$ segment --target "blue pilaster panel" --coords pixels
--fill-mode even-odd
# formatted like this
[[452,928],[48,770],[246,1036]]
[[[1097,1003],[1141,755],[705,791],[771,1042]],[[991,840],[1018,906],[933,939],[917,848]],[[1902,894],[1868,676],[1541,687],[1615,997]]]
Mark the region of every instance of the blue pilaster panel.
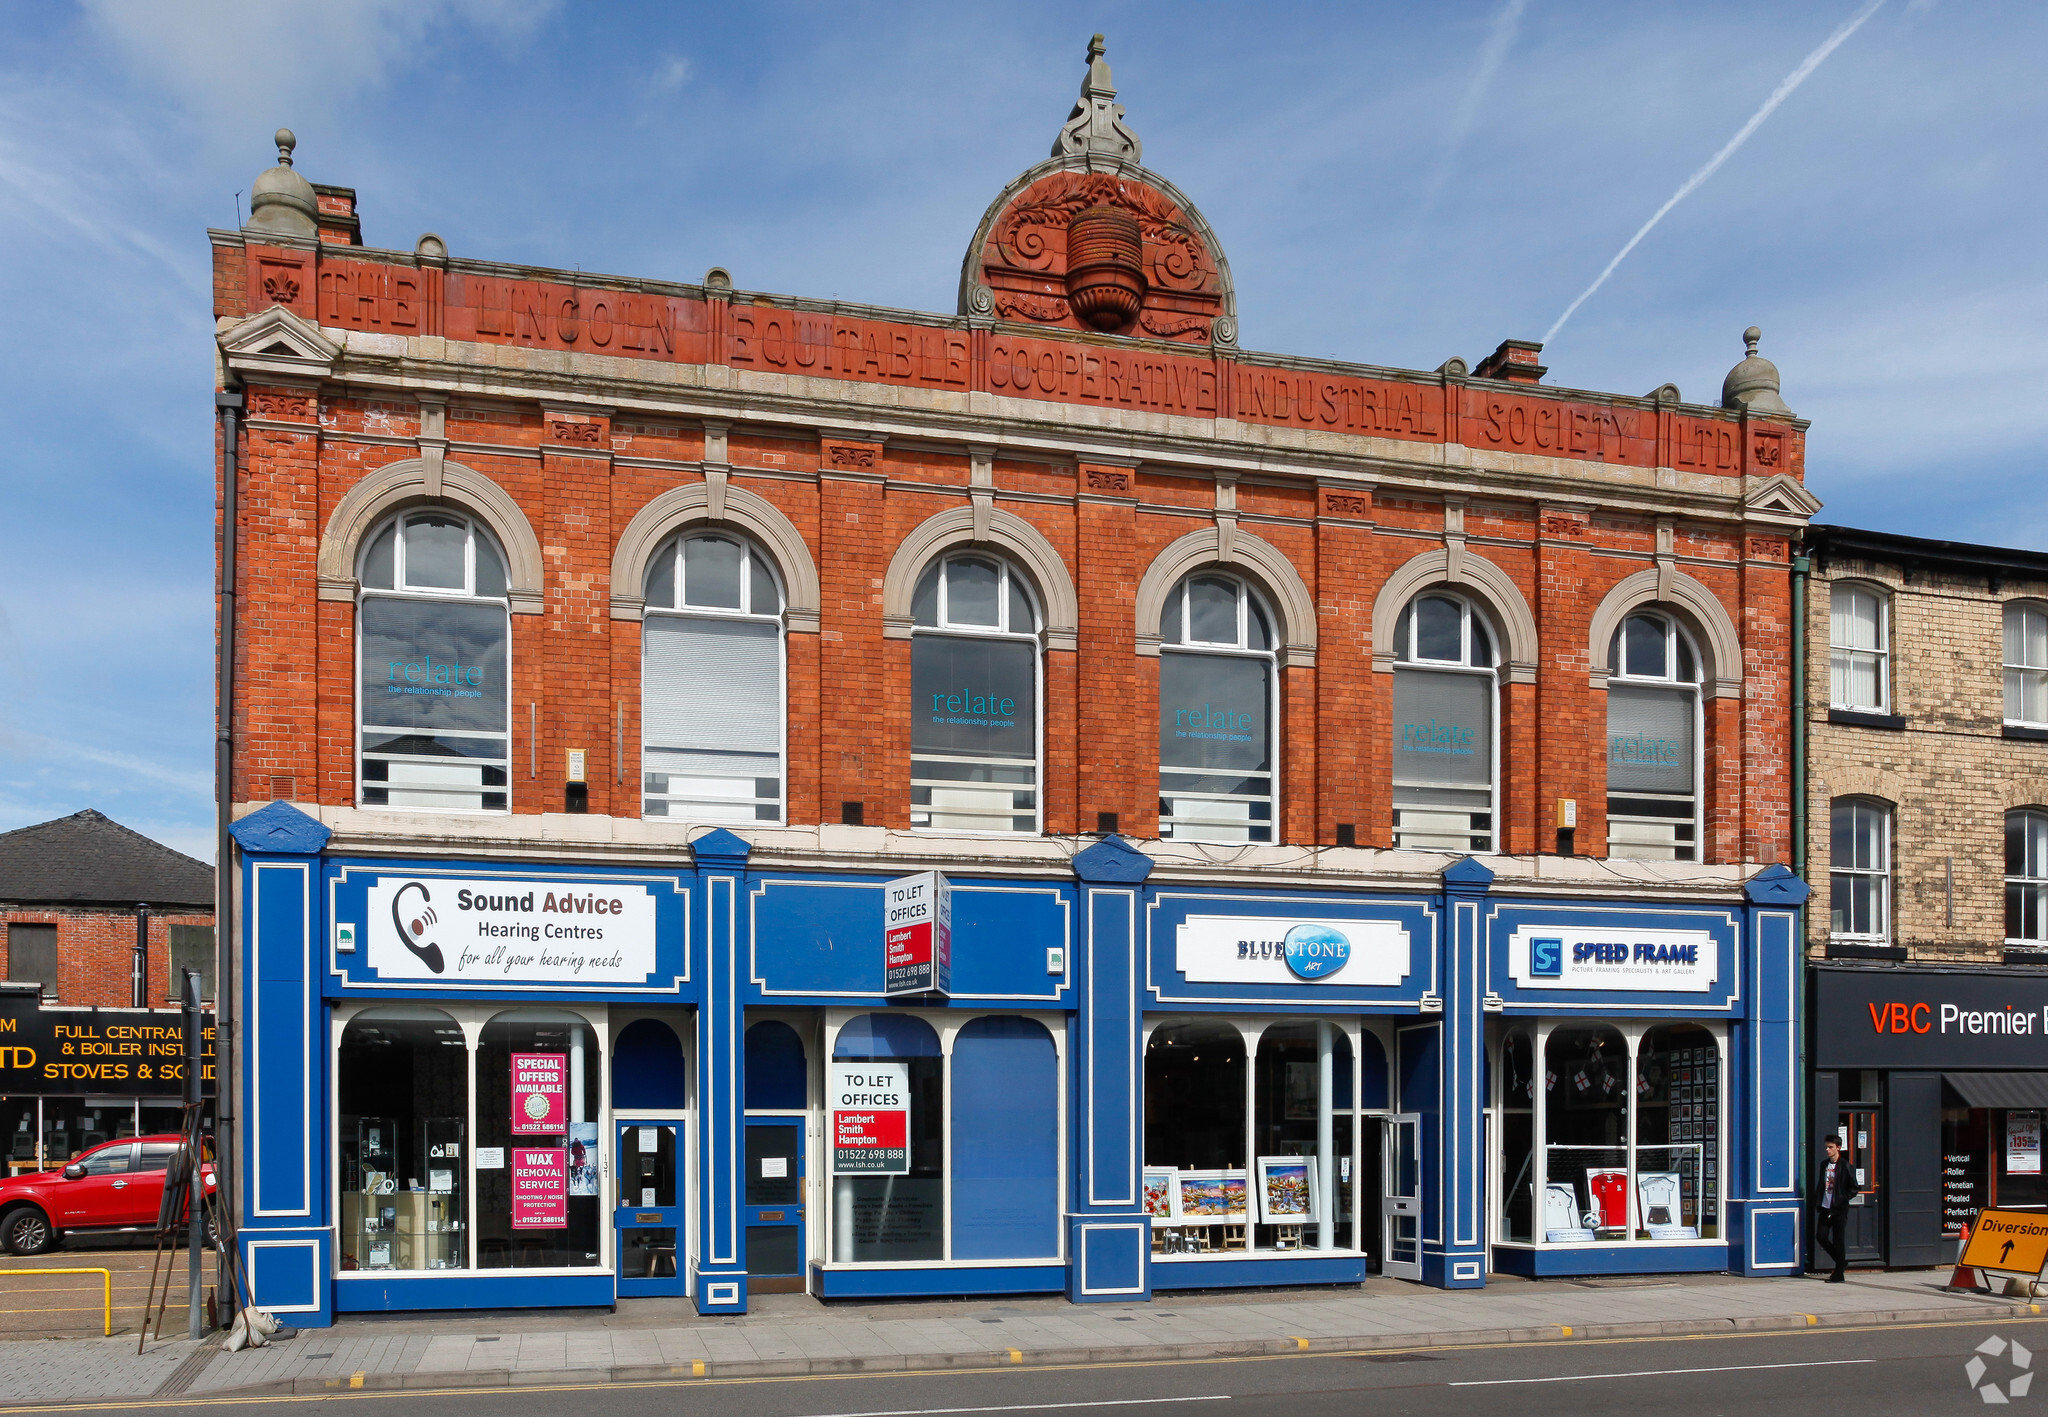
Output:
[[1140,1204],[1141,1064],[1137,1048],[1140,1031],[1140,910],[1143,885],[1151,861],[1113,836],[1077,856],[1074,865],[1082,887],[1081,996],[1074,1041],[1073,1213],[1070,1218],[1068,1298],[1075,1302],[1126,1301],[1150,1296],[1150,1223]]
[[743,1017],[739,988],[747,950],[745,912],[740,908],[749,843],[720,828],[692,843],[704,903],[702,940],[691,942],[699,950],[704,992],[698,1015],[697,1157],[700,1170],[699,1241],[692,1265],[691,1292],[699,1314],[737,1314],[747,1312],[745,1234],[741,1216]]
[[241,1114],[236,1134],[241,1171],[238,1240],[254,1303],[306,1326],[332,1322],[326,1140],[325,1009],[319,993],[317,962],[325,933],[317,889],[318,855],[329,834],[324,826],[284,804],[274,803],[234,824],[241,860],[239,1045],[234,1054]]
[[1430,1195],[1424,1254],[1424,1281],[1442,1287],[1481,1287],[1486,1279],[1483,1122],[1483,1011],[1486,992],[1481,912],[1494,873],[1468,857],[1444,873],[1446,927],[1441,936],[1444,955],[1439,975],[1444,982],[1435,1155],[1436,1182]]
[[1753,1006],[1739,1030],[1735,1054],[1739,1083],[1734,1095],[1743,1100],[1732,1142],[1733,1167],[1740,1188],[1731,1205],[1731,1263],[1748,1275],[1788,1274],[1799,1271],[1803,1200],[1799,1187],[1799,1090],[1802,1071],[1800,914],[1809,888],[1785,868],[1773,866],[1761,873],[1747,885],[1746,963]]

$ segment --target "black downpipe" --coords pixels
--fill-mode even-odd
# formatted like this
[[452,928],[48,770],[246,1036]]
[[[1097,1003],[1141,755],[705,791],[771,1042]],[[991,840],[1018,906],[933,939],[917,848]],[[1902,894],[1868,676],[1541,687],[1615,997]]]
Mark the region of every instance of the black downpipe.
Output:
[[138,903],[135,908],[136,937],[131,966],[131,1006],[140,1009],[148,1007],[148,938],[150,911],[147,903]]
[[[224,1326],[231,1320],[237,1297],[230,1250],[238,1224],[238,1181],[234,1153],[236,1114],[234,1079],[237,1075],[235,1039],[236,1008],[235,849],[232,836],[233,702],[236,663],[239,412],[245,404],[241,393],[221,389],[215,397],[221,450],[222,490],[219,545],[218,676],[216,722],[216,791],[217,831],[216,874],[216,1122],[214,1144],[218,1200],[229,1223],[222,1227],[215,1292],[219,1299],[218,1320]],[[196,1196],[199,1179],[195,1163],[193,1185]]]

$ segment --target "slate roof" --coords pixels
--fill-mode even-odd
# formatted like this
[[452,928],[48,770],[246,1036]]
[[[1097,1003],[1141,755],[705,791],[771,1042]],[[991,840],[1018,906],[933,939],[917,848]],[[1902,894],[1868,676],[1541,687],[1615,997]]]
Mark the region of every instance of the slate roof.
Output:
[[0,834],[0,901],[24,904],[99,904],[129,907],[145,902],[154,908],[176,906],[214,908],[214,871],[210,867],[88,809],[67,817]]

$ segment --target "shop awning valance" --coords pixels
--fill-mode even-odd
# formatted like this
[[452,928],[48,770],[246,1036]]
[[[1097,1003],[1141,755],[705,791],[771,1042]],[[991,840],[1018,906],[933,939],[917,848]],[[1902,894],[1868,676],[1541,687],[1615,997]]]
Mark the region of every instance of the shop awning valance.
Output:
[[1977,1108],[2037,1108],[2048,1110],[2048,1071],[2007,1071],[2003,1072],[1944,1072],[1944,1080],[1969,1106]]

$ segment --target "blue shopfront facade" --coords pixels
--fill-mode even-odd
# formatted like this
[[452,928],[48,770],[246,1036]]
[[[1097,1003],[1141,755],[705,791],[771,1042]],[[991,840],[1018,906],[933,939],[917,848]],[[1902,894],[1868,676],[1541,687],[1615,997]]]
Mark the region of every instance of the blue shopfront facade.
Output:
[[671,861],[464,859],[340,852],[312,818],[278,803],[240,820],[240,1241],[257,1303],[316,1325],[343,1311],[605,1305],[639,1294],[688,1294],[702,1313],[738,1313],[761,1291],[802,1289],[826,1298],[1047,1292],[1082,1302],[1139,1300],[1166,1289],[1357,1282],[1376,1271],[1447,1287],[1480,1286],[1495,1269],[1535,1274],[1798,1269],[1798,918],[1805,887],[1775,867],[1711,901],[1513,896],[1474,858],[1452,865],[1432,889],[1193,879],[1110,837],[1058,869],[951,870],[951,980],[945,996],[884,993],[883,895],[898,870],[765,869],[741,836],[712,830]]

